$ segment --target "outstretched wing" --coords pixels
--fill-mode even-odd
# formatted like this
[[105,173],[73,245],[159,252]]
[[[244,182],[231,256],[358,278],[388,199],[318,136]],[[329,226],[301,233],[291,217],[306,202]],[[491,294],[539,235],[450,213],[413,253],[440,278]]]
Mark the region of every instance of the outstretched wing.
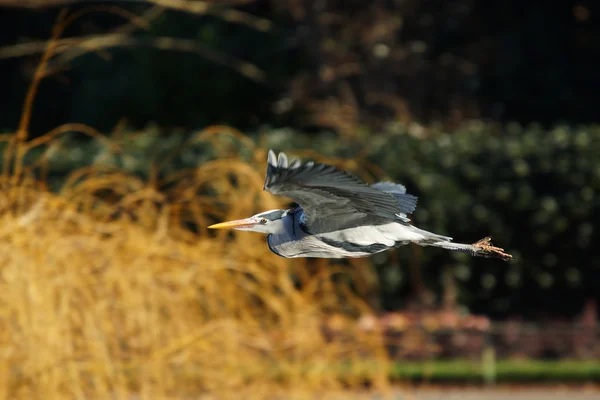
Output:
[[408,222],[411,220],[406,217],[406,214],[412,214],[416,208],[418,197],[410,194],[406,193],[406,188],[404,185],[390,182],[380,182],[375,184],[371,185],[371,187],[381,191],[386,192],[391,194],[395,197],[398,206],[402,213],[400,217],[403,221]]
[[301,206],[305,213],[304,227],[313,234],[328,232],[368,224],[379,224],[399,219],[399,214],[403,213],[396,198],[392,193],[369,186],[354,176],[339,170],[333,166],[325,164],[310,162],[302,164],[297,159],[288,164],[287,156],[281,152],[277,158],[271,149],[268,156],[268,165],[264,189],[274,194],[289,197]]

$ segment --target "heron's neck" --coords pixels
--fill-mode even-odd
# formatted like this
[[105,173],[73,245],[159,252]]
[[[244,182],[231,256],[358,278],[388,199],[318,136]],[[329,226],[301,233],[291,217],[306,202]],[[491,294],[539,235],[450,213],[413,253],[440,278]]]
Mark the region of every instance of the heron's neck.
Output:
[[286,235],[293,235],[294,225],[294,215],[287,213],[279,219],[274,221],[268,225],[269,233],[279,236]]

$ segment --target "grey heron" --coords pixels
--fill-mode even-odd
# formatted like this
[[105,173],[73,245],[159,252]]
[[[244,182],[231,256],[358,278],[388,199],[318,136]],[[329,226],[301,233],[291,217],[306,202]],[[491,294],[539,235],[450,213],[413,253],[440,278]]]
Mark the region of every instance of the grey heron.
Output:
[[407,193],[404,185],[390,182],[381,182],[370,185],[350,174],[327,164],[294,160],[289,162],[285,153],[279,153],[278,158],[271,149],[268,154],[266,178],[263,189],[275,194],[288,197],[298,204],[296,208],[265,211],[245,219],[220,223],[207,227],[213,229],[232,229],[265,233],[270,250],[285,258],[307,257],[320,258],[341,258],[364,257],[406,244],[413,243],[423,246],[432,246],[465,253],[475,256],[497,258],[508,260],[513,257],[500,248],[492,245],[490,236],[471,244],[452,243],[452,238],[420,229],[411,224],[408,215],[416,209],[417,197]]

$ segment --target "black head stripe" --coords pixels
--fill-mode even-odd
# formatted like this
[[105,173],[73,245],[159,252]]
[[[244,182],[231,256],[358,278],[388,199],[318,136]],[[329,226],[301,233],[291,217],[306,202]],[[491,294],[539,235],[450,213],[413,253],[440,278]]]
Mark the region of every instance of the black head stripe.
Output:
[[286,210],[276,210],[268,212],[258,215],[261,217],[271,221],[275,220],[280,219],[283,217],[286,212]]

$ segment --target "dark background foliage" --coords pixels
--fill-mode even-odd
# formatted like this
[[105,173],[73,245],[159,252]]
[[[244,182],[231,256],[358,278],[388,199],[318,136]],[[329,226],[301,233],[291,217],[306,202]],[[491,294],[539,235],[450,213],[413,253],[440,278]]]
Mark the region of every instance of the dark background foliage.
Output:
[[[150,20],[147,29],[131,29],[140,46],[109,48],[75,57],[42,82],[33,111],[32,137],[66,122],[84,122],[107,134],[122,120],[129,128],[142,129],[152,122],[158,129],[151,136],[152,149],[131,145],[141,161],[185,135],[211,124],[228,124],[257,137],[261,131],[276,139],[282,127],[291,127],[285,142],[273,140],[281,151],[311,147],[330,155],[353,157],[361,152],[421,198],[414,220],[424,228],[451,235],[461,241],[477,240],[493,231],[497,243],[517,255],[515,263],[501,264],[429,250],[417,255],[405,249],[375,259],[382,281],[381,308],[394,309],[403,306],[419,284],[409,278],[411,260],[418,260],[426,288],[440,295],[447,277],[460,287],[459,302],[476,311],[501,316],[517,314],[538,318],[541,314],[574,315],[588,298],[597,298],[600,292],[599,261],[594,246],[598,241],[600,138],[597,113],[600,95],[597,61],[600,57],[600,3],[591,0],[571,1],[382,0],[368,1],[255,0],[238,2],[233,9],[270,22],[269,30],[225,18],[220,12],[198,14],[167,8]],[[27,88],[39,59],[39,50],[17,55],[6,51],[20,44],[47,40],[60,8],[27,6],[9,2],[0,12],[0,130],[15,130]],[[122,16],[100,10],[83,15],[64,35],[72,38],[116,32],[128,23]],[[156,6],[145,2],[85,2],[70,2],[71,13],[93,5],[118,7],[140,16]],[[197,44],[196,52],[157,48],[144,40],[165,37]],[[78,163],[73,161],[53,171],[58,178]],[[251,65],[262,72],[245,73]]]
[[[328,1],[293,0],[285,1],[244,1],[237,9],[273,21],[273,28],[264,33],[246,25],[227,22],[215,16],[167,10],[151,22],[149,30],[140,30],[139,34],[191,39],[205,48],[250,62],[262,69],[268,78],[261,82],[253,81],[198,54],[142,48],[112,49],[109,61],[94,53],[77,58],[66,71],[44,83],[37,103],[45,118],[36,118],[37,133],[66,120],[86,122],[108,130],[123,116],[139,127],[152,120],[164,126],[178,125],[192,128],[222,121],[247,130],[265,123],[313,128],[351,129],[350,121],[378,128],[391,119],[446,122],[450,128],[469,118],[553,124],[557,122],[580,123],[595,122],[600,90],[600,81],[595,77],[600,53],[599,3],[590,0],[553,2],[527,1],[426,0]],[[0,14],[0,39],[4,45],[47,38],[59,8],[4,8]],[[3,59],[0,70],[5,91],[1,101],[0,126],[14,129],[24,94],[37,56]],[[66,34],[70,36],[107,32],[124,23],[122,16],[100,12],[85,14]],[[104,2],[140,14],[151,6],[142,2]],[[71,4],[72,10],[105,3],[88,1]]]

